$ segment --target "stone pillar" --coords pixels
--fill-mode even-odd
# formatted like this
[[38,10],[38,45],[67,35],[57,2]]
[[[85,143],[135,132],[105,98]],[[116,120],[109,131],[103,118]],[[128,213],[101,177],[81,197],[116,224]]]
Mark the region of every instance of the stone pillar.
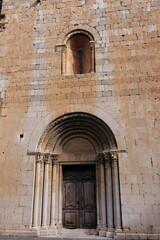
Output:
[[33,212],[33,217],[32,224],[34,228],[35,226],[35,228],[39,226],[40,225],[39,218],[40,213],[39,212],[40,196],[40,191],[41,183],[40,185],[41,179],[41,167],[43,163],[43,157],[40,153],[40,155],[36,156],[36,162],[35,179],[34,195]]
[[106,222],[106,204],[105,183],[104,166],[104,157],[103,153],[98,155],[100,167],[100,194],[101,192],[100,196],[101,210],[101,215],[102,219],[101,226],[99,233],[100,236],[105,237],[106,235],[106,229],[107,231]]
[[116,153],[112,153],[112,158],[113,170],[113,174],[114,190],[114,199],[115,215],[115,226],[116,232],[122,232],[122,228],[121,215],[121,211],[120,194],[120,188],[119,179],[118,162],[118,155]]
[[107,222],[108,228],[106,236],[108,238],[113,238],[114,236],[114,224],[113,207],[113,197],[112,180],[111,162],[111,153],[107,152],[108,153],[104,153],[105,159],[105,165],[106,181],[106,191],[107,207]]
[[56,207],[57,209],[56,202],[57,194],[56,189],[58,184],[57,181],[58,176],[57,175],[57,167],[59,155],[57,154],[53,154],[51,155],[52,169],[52,185],[51,190],[52,188],[51,197],[51,226],[52,228],[56,228]]
[[43,227],[47,227],[48,223],[48,197],[49,181],[49,171],[50,157],[49,159],[50,154],[44,154],[44,176],[43,193],[42,210],[42,225]]

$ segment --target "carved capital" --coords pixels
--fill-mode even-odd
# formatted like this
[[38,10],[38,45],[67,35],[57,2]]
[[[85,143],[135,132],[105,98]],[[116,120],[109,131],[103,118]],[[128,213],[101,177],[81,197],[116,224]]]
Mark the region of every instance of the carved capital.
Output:
[[118,154],[116,153],[111,153],[112,159],[112,161],[117,162],[118,162]]
[[103,153],[99,153],[97,156],[97,159],[100,164],[103,164],[105,162],[107,166],[110,166],[111,164],[112,158],[112,154],[109,152],[102,152]]
[[36,163],[42,163],[43,161],[43,155],[40,153],[36,155]]
[[105,158],[104,160],[104,154],[102,153],[98,153],[97,158],[97,159],[100,164],[104,164],[104,163]]
[[44,153],[43,158],[44,156],[44,163],[46,164],[50,164],[50,154],[48,153]]
[[110,166],[112,157],[110,152],[105,152],[103,153],[104,155],[105,162],[107,166]]
[[51,154],[50,157],[52,164],[58,164],[58,160],[60,155],[58,154]]

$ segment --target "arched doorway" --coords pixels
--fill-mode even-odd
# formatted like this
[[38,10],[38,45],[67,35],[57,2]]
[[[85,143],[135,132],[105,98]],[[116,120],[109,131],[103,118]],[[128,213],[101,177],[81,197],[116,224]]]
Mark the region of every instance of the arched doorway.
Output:
[[117,148],[117,144],[114,136],[111,130],[105,122],[93,115],[81,112],[75,112],[66,114],[56,119],[49,124],[42,135],[37,148],[35,179],[33,211],[33,227],[37,228],[41,231],[47,231],[47,234],[54,233],[63,227],[72,228],[97,228],[100,236],[114,236],[114,231],[121,231],[121,220],[120,197],[119,181],[118,162],[118,158],[116,154],[112,154],[109,150]]

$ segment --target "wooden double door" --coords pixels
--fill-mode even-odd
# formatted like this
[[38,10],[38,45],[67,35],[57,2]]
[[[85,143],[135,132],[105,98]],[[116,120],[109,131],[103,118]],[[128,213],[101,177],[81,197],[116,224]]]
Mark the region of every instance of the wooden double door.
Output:
[[95,165],[64,165],[63,168],[63,207],[62,211],[63,219],[63,227],[68,228],[95,228],[97,224],[97,220],[96,197],[96,180]]

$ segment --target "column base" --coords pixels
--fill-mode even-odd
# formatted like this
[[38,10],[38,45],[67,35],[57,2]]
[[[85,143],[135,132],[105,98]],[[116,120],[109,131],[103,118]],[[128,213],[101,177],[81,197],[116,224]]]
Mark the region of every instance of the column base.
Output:
[[39,235],[42,236],[47,236],[48,234],[48,230],[42,230],[42,228],[39,232]]
[[57,235],[58,233],[57,227],[54,225],[52,227],[51,225],[48,231],[48,234],[51,235]]
[[109,229],[106,233],[106,237],[109,238],[114,238],[115,234],[115,232],[113,231],[109,231]]
[[44,225],[45,226],[42,225],[39,231],[39,235],[42,236],[47,236],[48,234],[48,226]]
[[122,229],[120,228],[116,228],[115,232],[118,233],[122,233]]
[[35,230],[35,231],[39,230],[39,226],[33,226],[32,225],[31,230]]
[[49,232],[50,235],[54,235],[58,234],[58,230],[57,227],[55,223],[53,223],[49,228],[48,232]]
[[62,228],[62,224],[61,223],[57,223],[56,225],[57,233],[59,233],[60,235]]
[[98,230],[102,229],[101,228],[101,224],[98,224],[97,227]]
[[99,232],[99,236],[104,237],[106,237],[106,230],[100,230]]

